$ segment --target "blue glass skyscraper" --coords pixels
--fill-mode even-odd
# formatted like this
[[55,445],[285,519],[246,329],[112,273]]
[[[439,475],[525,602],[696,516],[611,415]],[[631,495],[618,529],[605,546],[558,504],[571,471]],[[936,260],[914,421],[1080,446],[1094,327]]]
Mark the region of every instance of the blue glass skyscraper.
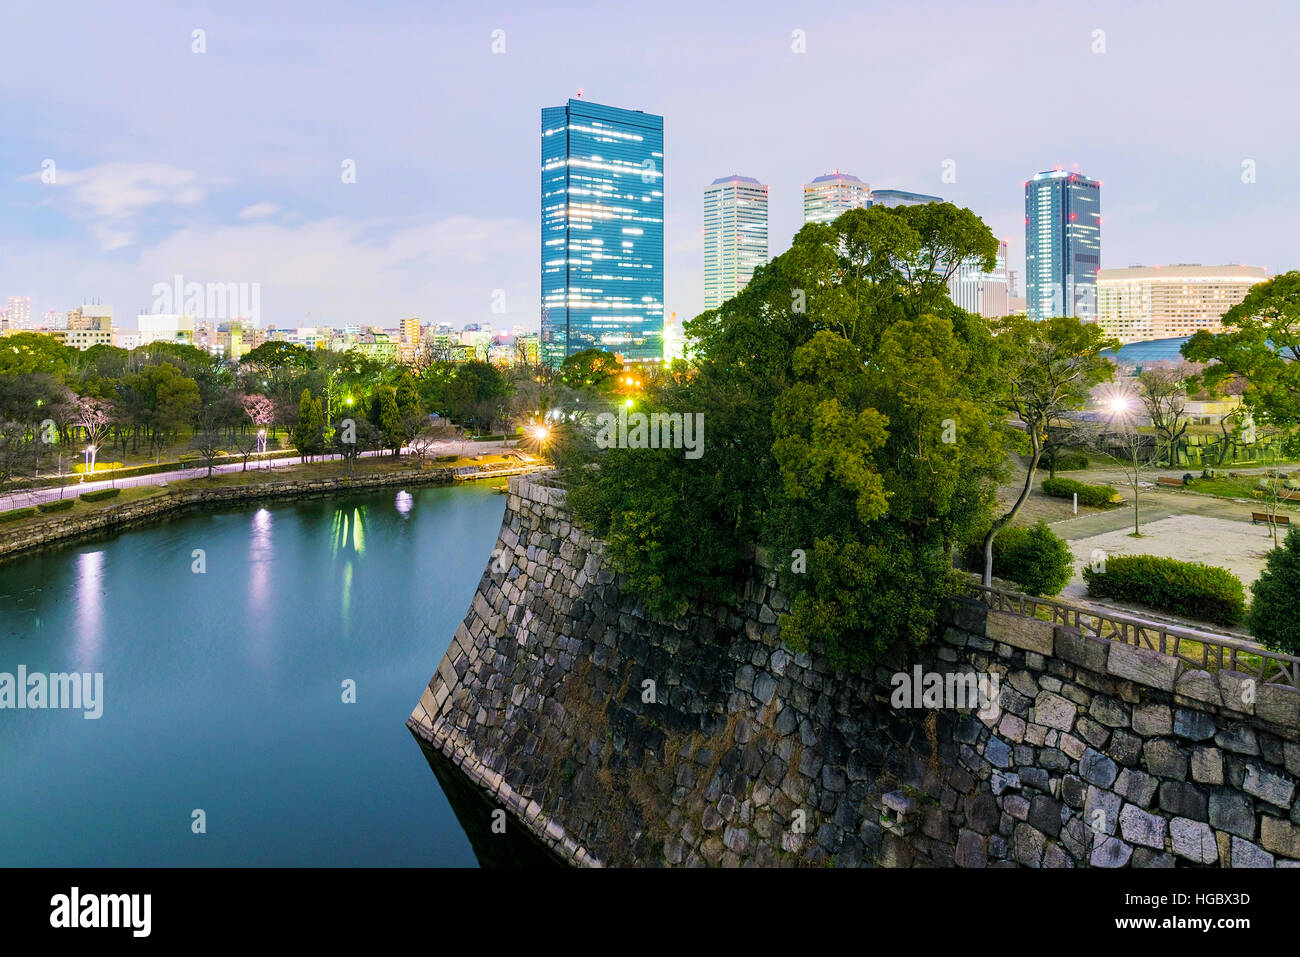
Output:
[[663,117],[571,98],[565,106],[542,109],[541,246],[541,353],[544,362],[557,366],[566,356],[594,347],[616,352],[629,361],[660,360],[663,354],[664,296]]
[[1058,316],[1074,316],[1088,320],[1096,317],[1096,275],[1100,267],[1100,183],[1077,173],[1058,169],[1038,174],[1025,183],[1026,277],[1026,306],[1028,318],[1037,320]]

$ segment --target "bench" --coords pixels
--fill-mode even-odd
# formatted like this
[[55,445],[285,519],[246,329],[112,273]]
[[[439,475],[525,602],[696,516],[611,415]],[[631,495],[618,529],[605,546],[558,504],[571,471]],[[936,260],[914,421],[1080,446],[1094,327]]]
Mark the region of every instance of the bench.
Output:
[[1279,526],[1289,526],[1290,522],[1289,516],[1280,514],[1275,515],[1271,523],[1270,516],[1266,513],[1252,512],[1252,525],[1261,524],[1275,524]]
[[1174,487],[1183,487],[1183,483],[1182,479],[1161,476],[1156,479],[1157,484],[1160,485]]

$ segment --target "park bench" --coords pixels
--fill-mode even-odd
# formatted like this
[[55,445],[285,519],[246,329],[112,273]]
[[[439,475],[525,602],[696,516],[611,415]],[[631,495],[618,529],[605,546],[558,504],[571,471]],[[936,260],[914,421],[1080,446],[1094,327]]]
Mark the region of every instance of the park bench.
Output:
[[1174,487],[1183,487],[1183,483],[1182,479],[1161,476],[1156,479],[1157,484],[1160,485]]
[[[1270,516],[1266,513],[1252,512],[1252,525],[1259,524],[1270,524]],[[1290,522],[1290,518],[1286,515],[1279,514],[1274,517],[1273,522],[1279,526],[1289,526]]]

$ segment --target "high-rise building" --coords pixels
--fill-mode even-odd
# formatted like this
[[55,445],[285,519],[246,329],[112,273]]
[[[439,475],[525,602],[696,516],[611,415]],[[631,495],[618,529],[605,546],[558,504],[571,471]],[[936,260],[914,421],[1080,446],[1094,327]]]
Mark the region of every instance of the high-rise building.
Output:
[[835,170],[814,179],[803,187],[804,222],[830,223],[849,209],[869,207],[870,203],[870,189],[869,184],[850,174]]
[[1027,315],[1036,320],[1056,316],[1096,317],[1096,276],[1100,266],[1100,183],[1075,172],[1057,169],[1037,174],[1025,183],[1026,279]]
[[878,205],[886,207],[911,206],[945,201],[941,197],[901,190],[885,189],[883,190],[871,190],[870,195],[870,205]]
[[137,322],[139,333],[139,345],[146,345],[157,341],[189,344],[194,345],[195,329],[195,317],[191,315],[165,314],[148,313],[138,315]]
[[402,318],[400,322],[401,335],[407,344],[415,349],[419,347],[421,335],[421,326],[419,317]]
[[557,366],[566,356],[594,347],[616,352],[629,362],[661,360],[664,317],[664,185],[663,118],[657,115],[571,99],[563,106],[542,109],[541,148],[541,209],[542,231],[541,278],[541,349],[544,362]]
[[704,308],[716,308],[743,289],[757,267],[768,262],[768,208],[769,188],[754,178],[735,175],[715,180],[704,192]]
[[1226,311],[1244,299],[1252,286],[1269,278],[1263,267],[1236,265],[1209,266],[1179,264],[1170,266],[1113,268],[1101,270],[1097,275],[1097,321],[1109,335],[1122,343],[1188,337],[1201,330],[1217,333],[1222,331],[1221,319]]
[[6,313],[10,329],[23,330],[31,328],[31,297],[14,297],[10,296],[7,300]]
[[965,263],[959,265],[950,278],[948,285],[953,303],[965,310],[987,318],[998,318],[1008,315],[1010,291],[1007,264],[1008,242],[1002,241],[999,245],[994,270],[986,272],[977,264]]

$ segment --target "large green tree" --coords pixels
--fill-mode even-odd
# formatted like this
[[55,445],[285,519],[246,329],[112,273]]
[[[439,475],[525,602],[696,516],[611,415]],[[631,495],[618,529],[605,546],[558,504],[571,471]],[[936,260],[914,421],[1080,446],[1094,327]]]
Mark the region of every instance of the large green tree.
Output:
[[954,548],[986,528],[1004,448],[995,343],[985,322],[956,308],[946,295],[946,278],[963,260],[990,266],[998,242],[973,213],[946,204],[934,208],[853,210],[832,224],[804,226],[789,251],[758,270],[741,294],[687,324],[695,343],[694,368],[687,374],[662,378],[648,396],[643,410],[704,415],[704,455],[689,460],[680,449],[609,448],[587,463],[569,466],[570,501],[579,517],[610,542],[609,556],[654,612],[672,616],[697,597],[734,598],[737,579],[755,545],[764,545],[791,605],[781,619],[782,637],[794,647],[821,649],[840,665],[859,666],[895,642],[921,643],[932,635],[940,603],[957,587],[950,560]]
[[1226,382],[1238,377],[1246,383],[1242,398],[1258,420],[1283,426],[1300,424],[1300,272],[1290,271],[1253,286],[1243,300],[1225,313],[1222,320],[1224,331],[1216,335],[1202,329],[1182,347],[1182,354],[1191,361],[1209,363],[1202,379],[1207,387],[1220,390]]

